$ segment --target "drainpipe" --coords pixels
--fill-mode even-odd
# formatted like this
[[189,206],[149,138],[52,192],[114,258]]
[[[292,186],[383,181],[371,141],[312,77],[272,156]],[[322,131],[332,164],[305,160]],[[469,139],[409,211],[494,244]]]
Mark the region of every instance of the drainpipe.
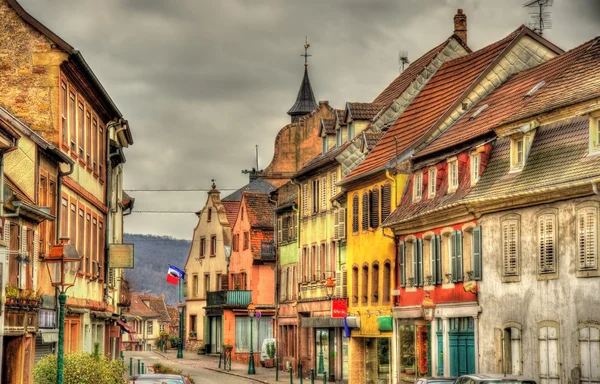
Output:
[[397,184],[396,179],[391,176],[390,173],[391,168],[387,168],[386,166],[386,178],[392,181],[394,189],[393,197],[394,205],[394,209],[398,206],[397,197]]

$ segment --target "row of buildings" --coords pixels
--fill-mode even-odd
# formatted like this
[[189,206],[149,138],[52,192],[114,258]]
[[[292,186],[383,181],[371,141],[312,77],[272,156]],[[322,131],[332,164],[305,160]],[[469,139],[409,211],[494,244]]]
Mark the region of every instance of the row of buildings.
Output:
[[[499,41],[474,51],[468,46],[466,15],[458,9],[452,34],[412,63],[371,102],[347,102],[342,110],[315,100],[306,68],[295,106],[288,112],[293,120],[276,136],[274,158],[268,167],[251,175],[250,184],[223,199],[214,184],[201,211],[187,262],[186,330],[189,347],[204,346],[207,353],[220,353],[223,345],[231,345],[234,359],[246,361],[250,358],[249,328],[254,327],[254,351],[258,351],[263,339],[274,337],[281,369],[326,371],[330,382],[371,383],[413,382],[420,376],[456,376],[467,373],[493,372],[528,376],[543,384],[600,381],[600,316],[598,311],[600,179],[600,38],[595,38],[566,52],[523,25]],[[252,302],[260,314],[251,321],[246,307]]]
[[122,192],[123,180],[124,149],[134,143],[129,124],[79,52],[39,22],[15,0],[0,0],[0,7],[0,182],[0,290],[2,297],[0,308],[0,382],[10,384],[33,383],[33,364],[46,355],[56,351],[58,336],[57,293],[51,285],[45,259],[60,237],[68,237],[82,259],[79,270],[69,272],[77,275],[75,286],[67,291],[65,326],[65,352],[92,351],[95,344],[110,359],[118,358],[122,348],[122,333],[131,332],[124,318],[131,301],[123,267],[132,267],[133,249],[123,244],[123,217],[132,211],[134,200]]

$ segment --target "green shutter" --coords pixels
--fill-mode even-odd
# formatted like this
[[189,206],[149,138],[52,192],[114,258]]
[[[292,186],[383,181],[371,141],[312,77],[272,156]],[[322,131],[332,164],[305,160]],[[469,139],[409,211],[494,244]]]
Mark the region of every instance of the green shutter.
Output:
[[405,243],[400,241],[399,245],[399,249],[400,269],[400,286],[405,288],[406,284],[406,272],[405,251]]
[[463,237],[462,231],[456,231],[455,245],[456,249],[455,254],[456,266],[455,270],[456,272],[456,276],[453,275],[455,282],[463,282],[463,257],[462,253]]
[[442,284],[442,278],[443,278],[442,274],[441,251],[441,235],[434,235],[434,248],[435,266],[434,270],[435,274],[434,280],[435,284]]
[[417,267],[415,275],[416,282],[416,286],[423,286],[423,241],[420,237],[416,242],[417,244]]
[[418,242],[416,239],[413,243],[412,261],[413,267],[413,273],[412,277],[413,277],[414,286],[418,286]]
[[473,256],[473,262],[474,280],[482,280],[482,258],[481,245],[482,247],[481,238],[481,226],[473,227],[473,238],[472,242]]
[[451,234],[450,243],[450,253],[451,255],[450,266],[452,278],[452,282],[456,282],[457,280],[456,250],[457,236],[457,231],[453,231]]

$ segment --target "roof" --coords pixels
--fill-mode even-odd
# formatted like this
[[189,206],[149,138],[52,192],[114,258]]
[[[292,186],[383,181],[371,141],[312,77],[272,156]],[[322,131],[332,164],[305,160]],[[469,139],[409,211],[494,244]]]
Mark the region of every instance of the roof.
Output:
[[249,183],[243,187],[232,193],[221,200],[222,202],[229,201],[241,201],[242,196],[242,192],[247,191],[251,192],[268,193],[276,189],[272,184],[259,177],[255,180]]
[[356,120],[371,120],[387,105],[382,103],[376,103],[354,102],[349,102],[346,104],[346,108],[349,113],[347,117]]
[[298,178],[303,176],[311,172],[311,171],[318,170],[328,164],[337,161],[336,156],[343,152],[347,147],[353,143],[353,139],[345,142],[341,145],[330,150],[324,154],[322,153],[317,156],[307,163],[299,172],[294,175],[294,178]]
[[522,26],[508,36],[469,55],[452,60],[443,64],[376,146],[360,165],[347,175],[343,181],[348,181],[376,171],[385,166],[395,153],[404,151],[432,127],[440,118],[475,81],[504,50],[520,34],[524,27]]
[[11,177],[4,173],[4,199],[5,205],[9,201],[11,196],[15,196],[18,201],[24,202],[31,205],[35,205],[35,202],[13,181]]
[[[596,39],[583,44],[536,67],[526,70],[515,75],[474,106],[471,110],[435,140],[422,150],[415,154],[414,158],[419,158],[476,138],[491,132],[493,128],[503,121],[508,119],[523,108],[528,109],[528,104],[536,101],[538,97],[544,97],[545,90],[553,85],[555,80],[576,63],[578,59],[583,56]],[[544,85],[530,97],[524,96],[531,90],[544,80]],[[586,79],[588,83],[597,81],[598,76]],[[487,105],[485,109],[475,117],[473,117],[478,110]],[[600,86],[595,87],[600,90]],[[600,60],[596,60],[599,64]]]
[[332,135],[336,134],[335,125],[336,120],[334,119],[321,119],[321,124],[325,134],[328,135]]
[[167,311],[171,320],[171,323],[178,323],[179,315],[177,307],[176,307],[172,305],[166,305]]
[[227,219],[232,229],[234,225],[237,218],[237,214],[239,210],[239,207],[241,202],[239,201],[221,201],[221,202],[225,209],[226,213]]
[[589,148],[588,136],[589,130],[589,117],[581,116],[539,127],[536,132],[524,168],[519,172],[510,172],[510,137],[499,138],[493,150],[491,158],[482,176],[467,198],[467,201],[480,199],[501,198],[506,198],[519,193],[530,192],[547,188],[556,188],[575,181],[583,181],[600,177],[600,156],[587,156]]
[[143,302],[139,295],[133,294],[131,296],[131,304],[129,308],[129,315],[139,316],[145,318],[157,318],[161,316]]
[[367,151],[371,151],[385,134],[384,132],[377,132],[363,131]]
[[155,296],[144,294],[139,295],[140,300],[145,300],[149,301],[150,307],[153,311],[157,313],[159,316],[157,320],[160,322],[170,322],[171,319],[165,304],[164,299],[165,298],[164,294],[160,296]]
[[291,116],[304,115],[309,113],[316,109],[318,105],[316,102],[312,89],[308,75],[307,66],[305,66],[304,74],[302,82],[298,93],[297,98],[294,104],[287,113]]
[[273,216],[274,204],[269,201],[269,195],[264,193],[248,192],[247,191],[243,192],[243,197],[244,198],[247,211],[248,220],[252,228],[273,229],[274,223],[274,218]]
[[[401,73],[375,98],[373,102],[388,105],[392,103],[396,99],[409,87],[412,82],[423,70],[445,47],[453,36],[452,36],[445,41],[432,49],[413,62]],[[463,45],[465,49],[470,52],[471,51],[467,47]],[[462,42],[458,37],[457,41]]]
[[344,109],[336,109],[335,111],[337,122],[340,125],[345,125],[346,123],[346,114],[345,116],[346,110]]
[[298,187],[290,182],[287,183],[278,188],[276,192],[277,196],[277,208],[279,209],[284,208],[288,208],[297,203],[298,197]]

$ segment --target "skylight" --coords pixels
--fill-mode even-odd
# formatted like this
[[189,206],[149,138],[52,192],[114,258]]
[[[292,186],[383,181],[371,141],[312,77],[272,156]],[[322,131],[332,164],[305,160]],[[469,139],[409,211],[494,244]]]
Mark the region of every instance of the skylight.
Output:
[[471,120],[475,118],[481,113],[488,107],[488,104],[484,104],[484,105],[478,108],[476,112],[475,111],[469,119],[470,120]]
[[534,93],[538,90],[544,85],[545,85],[545,81],[541,81],[530,90],[525,96],[525,97],[529,97],[533,96]]

